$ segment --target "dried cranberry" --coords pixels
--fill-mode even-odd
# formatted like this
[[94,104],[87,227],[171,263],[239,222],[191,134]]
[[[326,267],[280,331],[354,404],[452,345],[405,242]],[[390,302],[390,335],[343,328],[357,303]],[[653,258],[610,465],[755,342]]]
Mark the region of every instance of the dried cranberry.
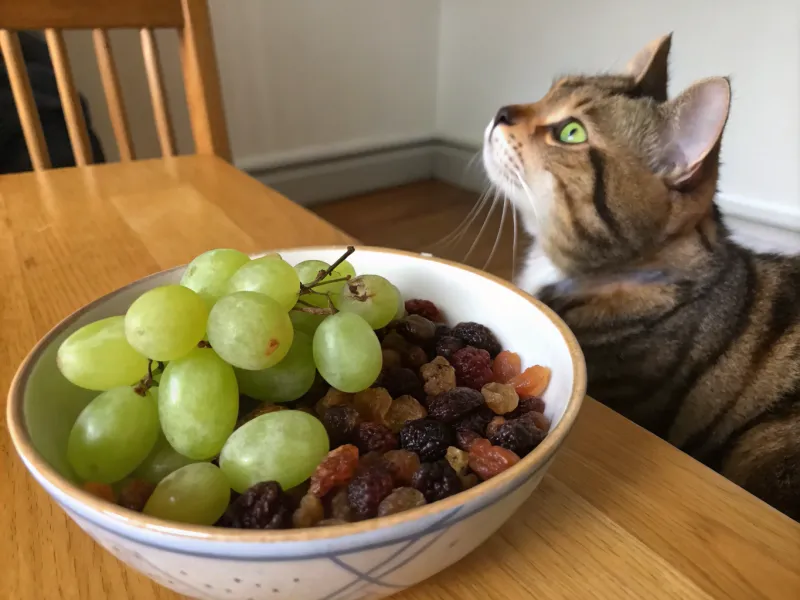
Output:
[[470,346],[466,346],[454,354],[450,360],[455,370],[458,385],[472,388],[479,391],[484,385],[492,381],[493,375],[491,358],[489,354],[486,350],[474,348]]
[[355,446],[347,444],[339,447],[329,452],[325,459],[319,464],[310,479],[310,493],[318,497],[324,497],[332,488],[347,484],[354,476],[359,463],[359,451]]
[[469,451],[469,468],[483,480],[489,479],[508,469],[515,464],[519,462],[520,458],[513,451],[497,446],[493,446],[487,439],[481,439],[473,443]]
[[440,311],[434,303],[428,300],[418,299],[412,299],[405,302],[405,308],[409,315],[419,315],[435,323],[440,323],[444,320]]

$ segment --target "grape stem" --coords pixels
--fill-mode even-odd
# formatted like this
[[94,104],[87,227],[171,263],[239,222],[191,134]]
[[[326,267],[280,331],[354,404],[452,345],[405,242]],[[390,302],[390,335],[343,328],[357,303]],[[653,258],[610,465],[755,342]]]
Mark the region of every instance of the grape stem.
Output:
[[298,312],[303,312],[318,315],[332,315],[337,312],[335,308],[321,308],[303,304],[303,306],[296,306],[291,310]]
[[[331,275],[334,270],[352,254],[356,251],[354,246],[348,246],[344,254],[342,255],[325,270],[320,270],[314,280],[306,285],[301,283],[300,290],[301,295],[306,290],[308,290],[321,284],[325,278]],[[349,276],[343,278],[334,280],[330,282],[324,282],[329,283],[349,280]]]
[[[148,372],[133,389],[135,393],[143,397],[145,397],[150,387],[154,386],[153,369],[153,360],[148,359]],[[159,366],[163,365],[163,363],[159,362]]]
[[198,348],[212,348],[211,344],[207,341],[201,340],[197,345]]

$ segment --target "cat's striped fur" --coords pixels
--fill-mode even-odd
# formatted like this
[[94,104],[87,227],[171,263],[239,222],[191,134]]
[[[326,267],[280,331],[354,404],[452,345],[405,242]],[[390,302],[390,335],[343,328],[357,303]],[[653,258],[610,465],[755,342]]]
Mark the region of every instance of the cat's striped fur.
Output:
[[[560,78],[544,98],[533,104],[504,107],[487,130],[484,158],[489,176],[515,203],[557,281],[535,292],[561,315],[576,334],[587,358],[589,394],[699,459],[791,517],[800,520],[800,257],[756,254],[733,243],[715,205],[721,137],[729,110],[730,90],[727,79],[714,78],[698,82],[673,100],[667,100],[667,57],[671,40],[670,35],[649,45],[633,59],[626,75]],[[557,126],[574,118],[589,133],[586,143],[564,144],[557,137]]]

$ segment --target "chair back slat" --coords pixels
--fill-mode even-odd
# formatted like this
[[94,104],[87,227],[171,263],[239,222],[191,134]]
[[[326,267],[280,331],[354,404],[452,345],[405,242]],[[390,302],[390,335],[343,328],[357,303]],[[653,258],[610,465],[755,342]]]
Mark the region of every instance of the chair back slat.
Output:
[[87,128],[82,107],[73,78],[70,64],[62,32],[57,29],[49,28],[45,30],[45,35],[56,77],[59,94],[76,165],[84,166],[93,163]]
[[18,33],[6,30],[0,30],[0,47],[2,51],[21,125],[33,168],[37,170],[49,168],[51,163],[38,112],[34,100],[29,78],[24,64]]
[[164,89],[163,77],[156,40],[152,28],[143,28],[140,32],[145,67],[159,142],[163,156],[172,156],[176,155],[174,132]]
[[98,67],[105,96],[108,105],[109,115],[121,161],[129,161],[135,159],[135,153],[133,147],[127,115],[125,110],[119,78],[114,60],[109,37],[107,31],[102,29],[94,29],[92,33],[95,51],[98,63]]

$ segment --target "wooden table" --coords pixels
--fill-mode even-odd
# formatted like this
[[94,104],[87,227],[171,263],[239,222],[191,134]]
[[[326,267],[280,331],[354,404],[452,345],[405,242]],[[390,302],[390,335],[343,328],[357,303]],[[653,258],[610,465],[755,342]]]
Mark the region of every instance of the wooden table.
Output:
[[[800,598],[800,525],[786,518],[696,462],[593,401],[587,400],[573,433],[550,472],[534,495],[497,535],[463,561],[438,576],[398,596],[409,600],[562,599],[607,598],[611,599]],[[204,250],[231,246],[247,252],[279,247],[347,242],[349,237],[216,158],[184,157],[180,158],[0,177],[0,389],[6,391],[14,371],[33,343],[63,317],[96,297],[150,273],[186,262]],[[177,597],[121,564],[80,531],[28,475],[11,446],[6,431],[0,431],[0,451],[5,477],[0,486],[0,598],[18,600],[173,599]]]

